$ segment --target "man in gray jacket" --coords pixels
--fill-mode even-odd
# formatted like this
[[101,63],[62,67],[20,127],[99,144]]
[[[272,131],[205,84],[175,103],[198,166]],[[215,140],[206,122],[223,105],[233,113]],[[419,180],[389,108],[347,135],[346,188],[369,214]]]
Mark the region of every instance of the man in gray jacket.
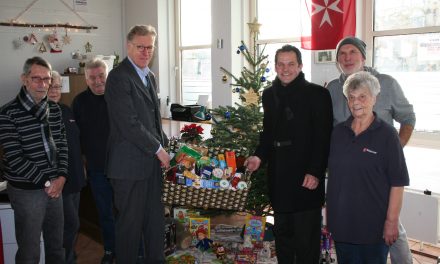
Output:
[[[410,138],[415,125],[416,119],[413,107],[408,101],[403,92],[398,82],[392,77],[385,74],[381,74],[374,69],[370,67],[365,66],[366,54],[366,44],[361,40],[355,37],[347,37],[339,42],[336,50],[337,66],[341,72],[340,77],[331,81],[327,87],[332,98],[334,121],[334,125],[344,121],[351,115],[342,90],[343,85],[348,76],[359,71],[368,71],[378,79],[381,87],[381,92],[377,97],[377,101],[373,109],[377,116],[393,126],[394,120],[400,124],[399,136],[402,147],[406,145]],[[390,248],[391,262],[401,264],[412,263],[412,258],[407,239],[405,230],[399,222],[399,238]]]

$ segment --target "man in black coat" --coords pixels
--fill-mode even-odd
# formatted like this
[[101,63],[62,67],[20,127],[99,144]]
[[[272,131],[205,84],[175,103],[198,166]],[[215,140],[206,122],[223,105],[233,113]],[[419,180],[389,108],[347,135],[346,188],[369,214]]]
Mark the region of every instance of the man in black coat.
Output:
[[269,194],[274,213],[275,224],[274,229],[277,256],[279,263],[319,263],[320,249],[321,209],[324,202],[325,174],[329,149],[329,144],[333,119],[331,98],[328,91],[320,86],[306,81],[302,69],[301,53],[295,46],[285,45],[275,53],[275,69],[278,74],[271,87],[264,91],[262,99],[264,111],[263,130],[260,136],[260,142],[254,156],[249,157],[246,163],[248,170],[253,171],[257,170],[261,163],[268,162],[268,172]]

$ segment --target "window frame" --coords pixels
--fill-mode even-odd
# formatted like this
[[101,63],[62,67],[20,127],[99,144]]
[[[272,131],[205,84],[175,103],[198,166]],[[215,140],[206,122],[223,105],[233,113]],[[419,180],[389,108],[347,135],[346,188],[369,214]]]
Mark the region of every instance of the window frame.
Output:
[[[181,45],[181,38],[182,40],[181,31],[181,0],[174,0],[175,8],[175,20],[176,36],[175,41],[176,51],[175,55],[176,61],[175,71],[176,89],[176,97],[177,101],[181,104],[183,103],[183,92],[184,94],[182,83],[182,62],[183,64],[182,57],[182,53],[189,50],[208,49],[212,49],[212,43],[208,45]],[[212,86],[212,81],[211,84]]]
[[[386,36],[407,35],[417,34],[436,33],[440,32],[440,26],[433,26],[420,28],[416,28],[393,30],[374,30],[374,6],[376,0],[370,1],[363,1],[364,5],[363,8],[365,11],[366,16],[364,30],[365,28],[365,37],[364,39],[366,43],[368,48],[367,55],[367,65],[373,65],[374,42],[374,38]],[[417,131],[417,124],[416,127],[409,142],[408,141],[408,146],[412,146],[425,148],[440,149],[440,131],[429,132],[423,131]]]
[[[367,52],[366,65],[373,65],[374,51],[374,39],[377,37],[391,36],[406,35],[419,34],[436,33],[440,32],[440,26],[432,26],[420,28],[415,28],[392,30],[374,30],[374,8],[376,0],[370,1],[362,1],[363,3],[362,9],[365,10],[364,15],[364,19],[365,23],[363,27],[364,31],[363,38],[367,45]],[[440,150],[440,131],[433,131],[429,132],[421,130],[417,130],[417,121],[416,126],[408,143],[407,146],[425,149],[429,149]],[[420,189],[410,186],[405,189],[411,190],[415,190],[422,193],[425,189]],[[410,102],[411,104],[411,98],[408,98]],[[430,188],[430,186],[426,186],[425,188]],[[417,118],[417,112],[416,114],[416,120]],[[432,166],[436,166],[433,163]],[[417,175],[413,176],[417,178]]]

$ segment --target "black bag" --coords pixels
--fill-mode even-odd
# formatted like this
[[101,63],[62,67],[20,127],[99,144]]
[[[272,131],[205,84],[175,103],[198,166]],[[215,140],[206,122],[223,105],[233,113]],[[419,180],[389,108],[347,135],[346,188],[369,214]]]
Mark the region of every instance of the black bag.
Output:
[[170,107],[172,119],[175,120],[191,122],[200,121],[200,119],[194,118],[194,114],[200,110],[201,106],[199,105],[183,105],[183,106],[179,104],[171,104],[171,107]]

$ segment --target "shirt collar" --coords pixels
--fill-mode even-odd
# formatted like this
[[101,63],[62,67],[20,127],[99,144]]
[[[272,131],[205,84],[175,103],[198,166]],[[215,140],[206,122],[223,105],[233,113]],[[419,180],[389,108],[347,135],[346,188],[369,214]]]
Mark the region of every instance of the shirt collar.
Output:
[[150,71],[149,67],[147,65],[145,68],[141,68],[136,65],[132,60],[131,58],[127,56],[128,59],[134,67],[137,73],[141,79],[142,81],[147,76]]
[[[379,118],[376,113],[376,112],[373,111],[373,113],[375,117],[373,121],[367,129],[368,130],[372,130],[377,128],[381,126],[384,121]],[[344,122],[344,126],[351,130],[351,125],[354,118],[351,114],[348,119],[345,121]]]

